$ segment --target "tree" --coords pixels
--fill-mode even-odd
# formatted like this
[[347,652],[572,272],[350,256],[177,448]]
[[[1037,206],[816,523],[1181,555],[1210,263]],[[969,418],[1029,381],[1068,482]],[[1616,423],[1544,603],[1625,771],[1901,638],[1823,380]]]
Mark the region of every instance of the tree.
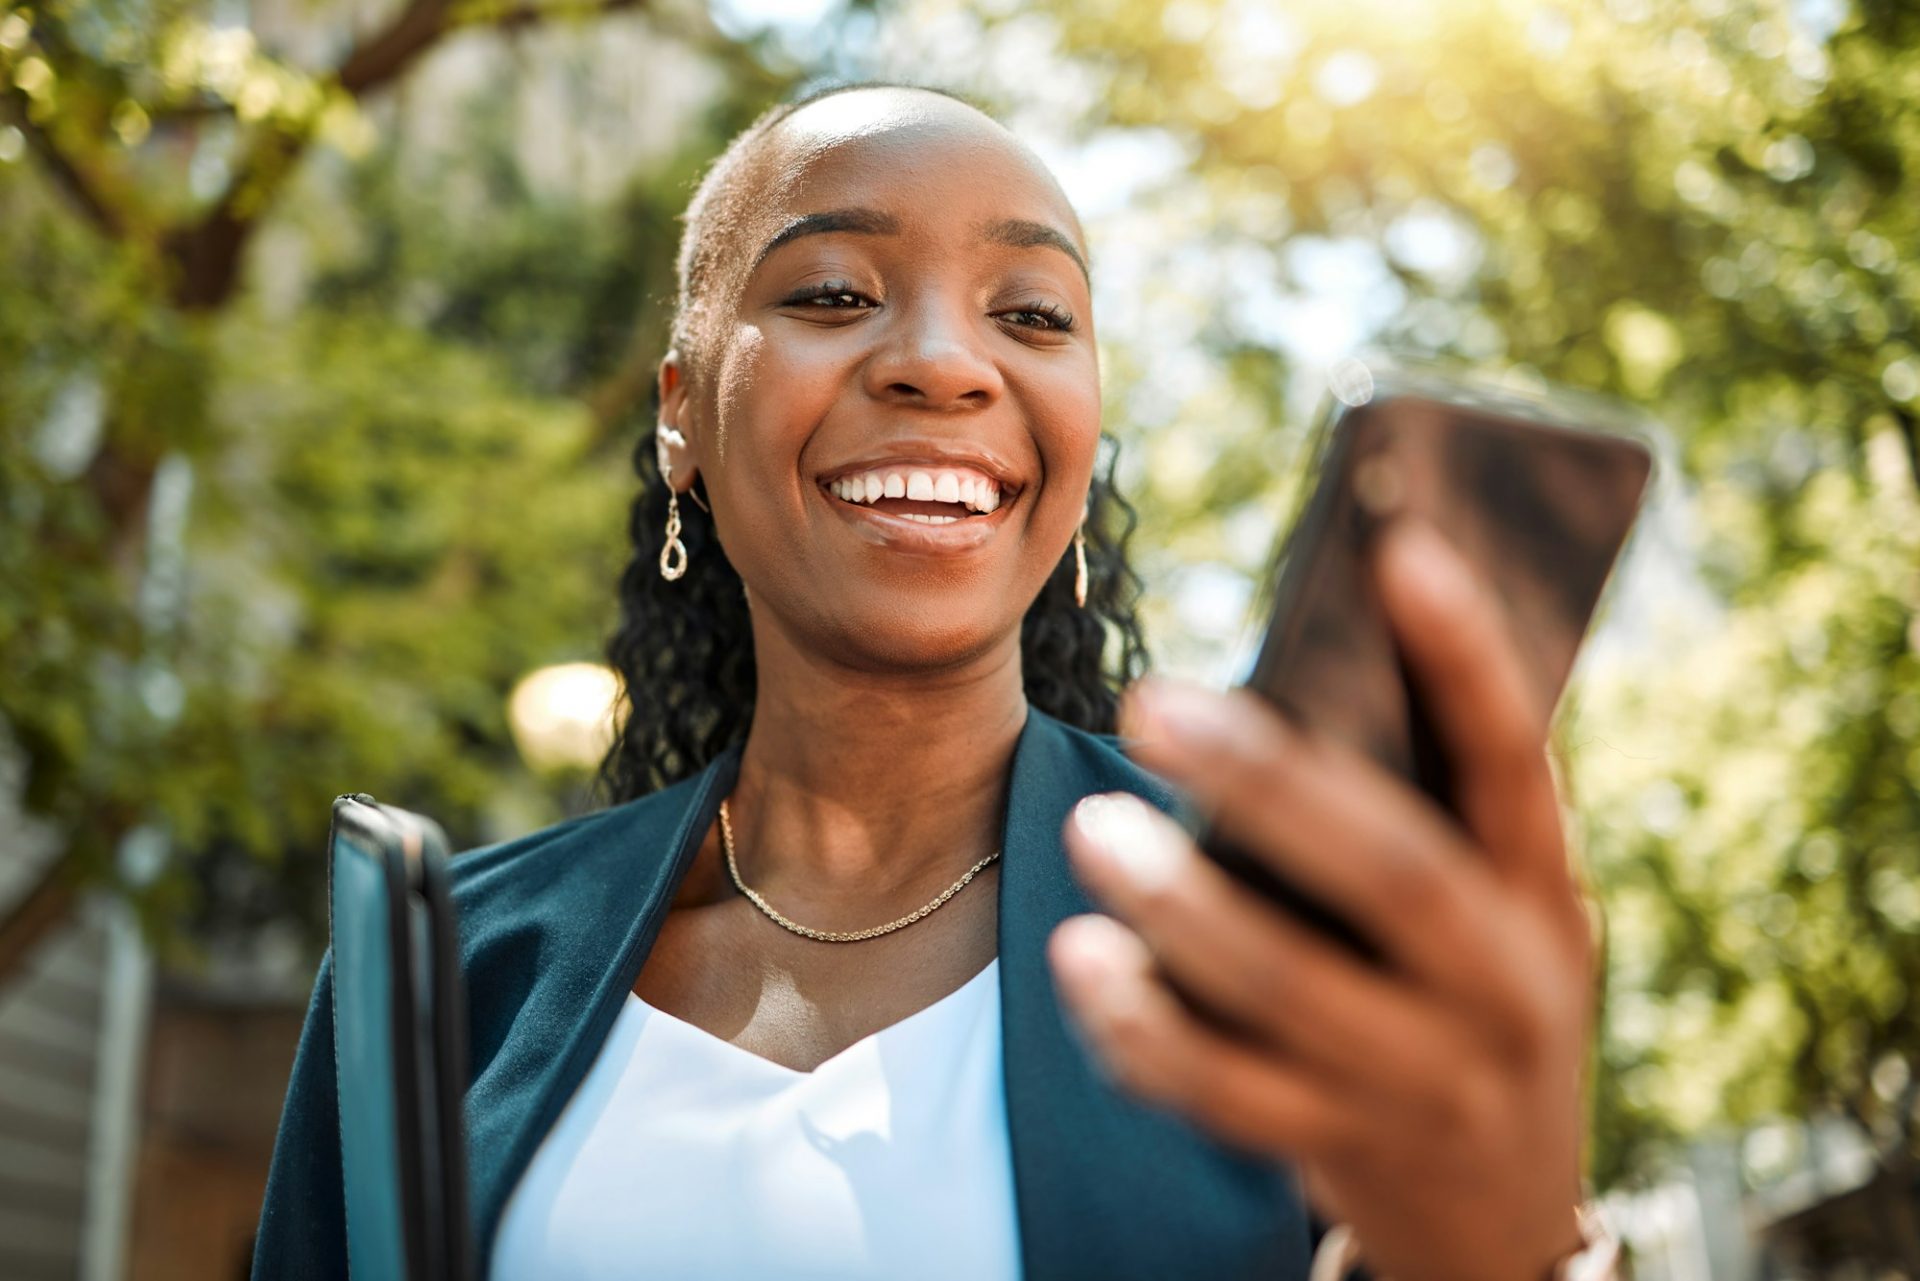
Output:
[[[602,257],[582,262],[579,213],[527,217],[526,190],[507,191],[497,250],[577,301],[567,330],[548,324],[549,370],[499,364],[505,317],[480,315],[501,261],[440,262],[448,305],[375,310],[382,266],[388,301],[408,280],[381,252],[416,252],[437,231],[443,256],[474,246],[473,236],[448,236],[444,208],[379,190],[398,169],[397,138],[375,123],[388,96],[433,52],[482,35],[518,42],[585,20],[639,23],[667,64],[704,64],[721,89],[708,128],[724,128],[785,84],[748,42],[719,36],[696,11],[655,17],[641,0],[492,4],[407,0],[365,31],[266,7],[256,30],[217,23],[193,0],[87,5],[54,1],[0,17],[0,157],[0,262],[0,646],[0,721],[27,764],[26,805],[68,834],[67,851],[0,925],[0,978],[65,914],[80,884],[115,879],[138,892],[156,940],[180,937],[168,924],[288,912],[316,920],[314,849],[332,791],[390,788],[471,836],[502,797],[550,811],[558,793],[533,787],[513,757],[500,708],[508,684],[537,661],[594,651],[611,606],[626,430],[659,354],[680,184],[714,144],[705,130],[670,153],[626,201],[628,238],[597,236]],[[274,306],[249,286],[248,265],[262,236],[277,232],[319,246],[321,307]],[[149,821],[165,826],[184,856],[152,884],[112,861],[125,833]],[[339,225],[364,235],[369,261],[328,260],[328,238],[300,220],[345,180],[370,201],[365,210],[331,201]],[[345,48],[323,67],[270,47],[274,31],[287,48]],[[383,665],[403,653],[425,676],[400,688]],[[416,234],[381,217],[439,223]]]

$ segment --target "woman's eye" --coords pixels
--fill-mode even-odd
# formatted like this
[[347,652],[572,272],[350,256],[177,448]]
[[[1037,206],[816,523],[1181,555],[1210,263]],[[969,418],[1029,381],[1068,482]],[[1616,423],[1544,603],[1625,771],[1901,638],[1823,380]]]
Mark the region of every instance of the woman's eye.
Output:
[[789,297],[784,305],[809,306],[837,310],[846,309],[866,300],[864,296],[845,284],[836,282],[805,289]]
[[1034,303],[1026,307],[1000,314],[1015,318],[1023,327],[1069,331],[1075,326],[1072,314],[1052,304]]
[[[805,288],[789,296],[782,305],[807,309],[830,310],[855,310],[873,304],[873,300],[841,280]],[[1051,303],[1034,302],[1024,307],[996,313],[1000,316],[1010,318],[1020,327],[1043,331],[1070,331],[1075,328],[1074,316],[1062,308]]]

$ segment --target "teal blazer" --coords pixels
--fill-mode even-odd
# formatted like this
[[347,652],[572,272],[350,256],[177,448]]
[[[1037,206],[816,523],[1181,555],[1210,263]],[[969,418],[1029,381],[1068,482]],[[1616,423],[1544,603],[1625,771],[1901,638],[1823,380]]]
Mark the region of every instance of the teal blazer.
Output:
[[[1004,1078],[1022,1260],[1028,1281],[1192,1278],[1300,1281],[1307,1275],[1311,1228],[1295,1182],[1284,1167],[1222,1145],[1172,1115],[1138,1103],[1108,1084],[1065,1020],[1043,952],[1055,924],[1092,906],[1069,872],[1059,834],[1072,804],[1094,791],[1127,790],[1171,809],[1173,794],[1121,755],[1111,739],[1084,733],[1032,709],[1016,745],[1005,826],[998,915]],[[466,1098],[472,1208],[483,1278],[506,1199],[598,1052],[637,977],[680,883],[738,772],[737,746],[696,775],[668,789],[457,856],[452,863],[471,1025],[471,1076]],[[322,959],[286,1095],[257,1236],[254,1279],[341,1278],[347,1273],[331,1003],[331,957]]]

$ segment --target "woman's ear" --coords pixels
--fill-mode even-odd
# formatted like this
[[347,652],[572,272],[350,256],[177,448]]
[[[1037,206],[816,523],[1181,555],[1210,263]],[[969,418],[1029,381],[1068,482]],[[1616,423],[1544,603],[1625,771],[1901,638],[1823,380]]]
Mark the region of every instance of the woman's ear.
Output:
[[692,488],[697,472],[692,449],[683,426],[688,407],[687,380],[677,351],[670,349],[661,362],[659,380],[661,409],[656,431],[657,459],[661,475],[675,492],[685,493]]

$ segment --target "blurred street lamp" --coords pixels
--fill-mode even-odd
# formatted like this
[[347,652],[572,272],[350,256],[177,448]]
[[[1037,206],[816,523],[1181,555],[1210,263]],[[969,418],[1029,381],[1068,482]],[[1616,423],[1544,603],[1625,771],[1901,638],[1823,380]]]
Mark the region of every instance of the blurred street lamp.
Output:
[[615,727],[614,716],[620,689],[616,673],[599,663],[575,662],[540,668],[519,680],[508,700],[508,720],[513,739],[523,759],[537,771],[596,767],[611,743]]

